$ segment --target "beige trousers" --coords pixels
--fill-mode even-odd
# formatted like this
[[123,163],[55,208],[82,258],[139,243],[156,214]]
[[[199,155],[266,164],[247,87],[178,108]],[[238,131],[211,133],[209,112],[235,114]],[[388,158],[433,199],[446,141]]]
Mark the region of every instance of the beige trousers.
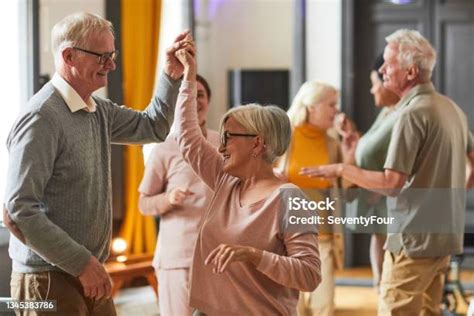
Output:
[[321,271],[322,281],[314,292],[300,292],[300,298],[298,304],[298,316],[333,316],[335,308],[334,304],[335,284],[335,279],[334,272],[335,274],[334,249],[332,238],[328,240],[321,240],[319,244],[320,257],[321,261]]
[[396,254],[386,251],[385,254],[380,287],[380,294],[378,312],[379,316],[398,316],[441,315],[440,305],[442,298],[443,289],[445,277],[449,264],[450,256],[420,258],[413,258],[407,257],[404,253]]
[[12,272],[11,281],[11,295],[13,300],[25,301],[26,300],[56,300],[57,307],[56,312],[34,311],[33,310],[17,312],[16,315],[41,316],[63,315],[74,316],[87,316],[91,315],[104,316],[116,316],[116,310],[112,298],[103,298],[99,300],[95,300],[88,298],[83,295],[83,289],[78,278],[63,272],[52,272],[24,273]]

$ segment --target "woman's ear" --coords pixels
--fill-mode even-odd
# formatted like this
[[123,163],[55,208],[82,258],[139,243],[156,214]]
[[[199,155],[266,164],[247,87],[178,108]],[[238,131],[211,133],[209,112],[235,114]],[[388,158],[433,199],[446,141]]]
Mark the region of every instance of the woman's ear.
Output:
[[258,134],[255,138],[253,149],[253,152],[257,155],[264,152],[265,150],[265,145],[264,138],[259,135]]

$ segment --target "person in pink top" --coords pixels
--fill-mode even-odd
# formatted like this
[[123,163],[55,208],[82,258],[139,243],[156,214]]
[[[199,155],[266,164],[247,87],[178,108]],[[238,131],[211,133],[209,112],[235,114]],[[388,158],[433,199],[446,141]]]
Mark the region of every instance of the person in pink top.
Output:
[[[188,304],[188,295],[189,271],[191,266],[194,247],[194,243],[197,237],[200,221],[210,201],[213,192],[199,178],[182,158],[178,145],[173,134],[169,134],[166,141],[155,146],[146,165],[143,179],[139,187],[140,195],[139,204],[141,212],[145,215],[161,215],[161,221],[158,242],[153,263],[159,284],[159,301],[160,315],[192,315],[192,310]],[[206,128],[206,117],[208,110],[211,93],[209,86],[204,78],[197,74],[197,94],[196,98],[198,122],[202,134],[213,147],[215,151],[219,143],[218,133]]]
[[190,306],[207,315],[296,315],[296,307],[300,291],[313,291],[321,281],[317,231],[313,225],[292,226],[291,218],[294,213],[290,213],[285,209],[291,197],[304,198],[304,194],[293,184],[282,182],[273,174],[272,163],[286,151],[291,137],[291,127],[286,112],[274,106],[247,105],[235,108],[227,112],[222,121],[220,130],[221,142],[218,153],[206,140],[200,131],[196,108],[196,66],[194,55],[183,50],[175,54],[186,69],[178,98],[175,116],[175,122],[179,147],[184,159],[214,193],[209,207],[204,216],[199,232],[193,258],[190,286]]

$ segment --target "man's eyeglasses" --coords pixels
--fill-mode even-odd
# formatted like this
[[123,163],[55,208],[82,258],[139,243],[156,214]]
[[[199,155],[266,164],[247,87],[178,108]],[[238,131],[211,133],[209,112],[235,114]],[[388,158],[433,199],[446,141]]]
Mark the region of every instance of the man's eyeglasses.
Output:
[[94,52],[77,47],[73,47],[73,49],[90,54],[99,57],[99,59],[98,63],[101,65],[105,64],[109,59],[115,62],[119,52],[118,50],[111,52],[104,53],[102,54]]
[[228,131],[224,131],[221,135],[221,140],[220,138],[221,144],[225,147],[227,144],[227,140],[228,142],[229,137],[255,137],[259,135],[255,134],[248,134],[236,133],[232,133]]

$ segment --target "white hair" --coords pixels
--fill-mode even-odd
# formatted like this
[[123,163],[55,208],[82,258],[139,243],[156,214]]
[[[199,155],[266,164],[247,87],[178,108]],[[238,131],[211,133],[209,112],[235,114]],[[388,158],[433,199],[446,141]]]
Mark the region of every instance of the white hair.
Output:
[[307,121],[307,108],[322,101],[329,93],[333,93],[338,94],[338,90],[334,87],[328,84],[322,82],[316,81],[308,81],[303,84],[298,91],[288,111],[288,115],[291,123],[293,127],[299,126]]
[[291,137],[291,125],[285,111],[276,106],[271,105],[265,106],[257,104],[247,104],[230,109],[224,116],[221,121],[220,130],[221,136],[224,131],[224,123],[231,117],[246,129],[247,132],[257,134],[263,137],[266,151],[264,158],[267,162],[272,163],[280,156],[285,153],[289,145]]
[[59,58],[63,49],[69,47],[74,47],[76,46],[85,49],[90,49],[89,41],[91,40],[91,35],[97,35],[105,31],[110,31],[114,35],[113,26],[111,22],[97,15],[83,12],[75,13],[67,16],[57,23],[54,26],[51,33],[51,46],[56,65],[60,59]]
[[408,67],[415,64],[419,69],[421,78],[426,80],[430,80],[436,61],[436,52],[428,40],[421,35],[418,31],[405,29],[400,29],[385,38],[388,44],[395,44],[398,48],[398,60],[402,67]]

